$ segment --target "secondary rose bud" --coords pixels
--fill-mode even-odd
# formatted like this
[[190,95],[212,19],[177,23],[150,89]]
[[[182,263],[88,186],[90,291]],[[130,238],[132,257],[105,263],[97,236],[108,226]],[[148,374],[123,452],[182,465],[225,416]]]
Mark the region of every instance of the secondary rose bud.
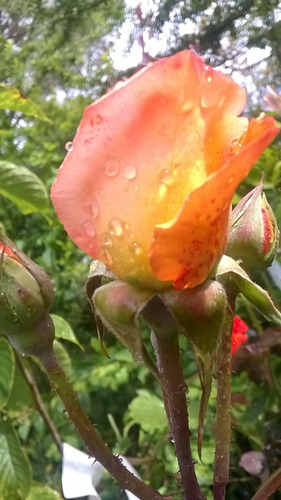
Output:
[[232,225],[229,237],[226,253],[234,259],[240,261],[241,265],[249,272],[266,268],[270,265],[275,256],[278,243],[279,233],[275,217],[273,212],[264,194],[262,193],[263,185],[261,180],[258,186],[245,196],[239,203],[234,210],[232,216]]
[[53,343],[54,331],[51,319],[48,314],[49,309],[52,304],[54,296],[54,288],[46,273],[22,252],[2,233],[0,233],[0,308],[1,312],[0,321],[0,334],[7,336],[15,348],[20,352],[26,354],[37,354],[41,349],[45,349]]

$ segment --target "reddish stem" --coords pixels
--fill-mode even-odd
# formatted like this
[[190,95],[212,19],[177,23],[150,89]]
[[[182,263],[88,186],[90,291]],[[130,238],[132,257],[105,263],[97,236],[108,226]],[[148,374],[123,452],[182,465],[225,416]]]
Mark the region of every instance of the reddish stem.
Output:
[[163,394],[165,403],[165,407],[174,443],[176,454],[178,459],[181,477],[181,481],[185,495],[185,500],[204,500],[204,496],[199,487],[195,473],[194,462],[191,451],[190,440],[191,433],[189,428],[186,395],[187,389],[183,375],[181,359],[177,333],[173,332],[162,332],[161,331],[153,333],[153,343],[156,350],[157,360]]
[[217,354],[217,369],[216,373],[217,381],[216,428],[216,444],[214,468],[214,500],[225,500],[226,487],[229,480],[230,446],[231,438],[231,363],[232,359],[231,352],[232,339],[233,313],[235,302],[235,298],[229,298],[229,305],[225,312],[225,317],[222,329],[220,342]]
[[281,467],[273,473],[260,487],[258,491],[256,493],[252,498],[252,500],[266,500],[270,498],[281,486]]
[[54,353],[50,352],[38,356],[46,371],[53,387],[57,392],[63,403],[71,420],[82,438],[86,446],[89,453],[106,468],[109,473],[120,483],[123,488],[128,490],[133,493],[139,498],[144,500],[174,500],[170,497],[164,496],[140,480],[124,467],[121,460],[113,454],[102,440],[89,419],[77,398],[76,394],[73,389],[63,371]]

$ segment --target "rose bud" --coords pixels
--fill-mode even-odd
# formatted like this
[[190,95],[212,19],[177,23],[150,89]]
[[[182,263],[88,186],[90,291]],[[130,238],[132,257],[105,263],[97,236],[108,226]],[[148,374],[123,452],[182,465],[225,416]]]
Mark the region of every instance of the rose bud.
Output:
[[2,233],[0,233],[0,308],[1,312],[0,321],[0,334],[7,336],[14,347],[23,354],[34,354],[34,355],[52,345],[54,334],[54,330],[51,319],[48,314],[49,309],[52,304],[54,296],[54,288],[48,277],[43,270],[32,261],[22,252]]
[[262,193],[263,185],[261,180],[258,186],[245,196],[238,204],[233,211],[232,216],[232,224],[227,247],[226,254],[239,262],[243,268],[250,272],[263,269],[270,265],[275,256],[279,239],[279,232],[274,214],[266,199],[265,195]]

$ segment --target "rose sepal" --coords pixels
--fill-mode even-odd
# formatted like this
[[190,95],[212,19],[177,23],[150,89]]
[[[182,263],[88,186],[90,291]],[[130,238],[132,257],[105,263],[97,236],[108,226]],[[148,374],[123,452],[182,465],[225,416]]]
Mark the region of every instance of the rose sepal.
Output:
[[193,289],[187,289],[180,291],[171,290],[162,294],[162,299],[168,309],[172,314],[178,326],[180,333],[186,336],[194,352],[200,378],[202,390],[199,413],[198,436],[198,453],[200,460],[203,440],[204,419],[211,391],[214,360],[218,345],[224,320],[225,312],[228,303],[226,293],[223,286],[218,282],[209,280]]
[[[103,327],[107,327],[122,343],[131,353],[135,362],[145,364],[157,379],[158,374],[154,364],[147,351],[144,343],[142,339],[140,327],[138,319],[140,313],[152,296],[153,292],[146,290],[137,288],[125,282],[116,280],[96,288],[93,294],[89,297],[95,316],[99,318],[100,323]],[[100,336],[100,342],[102,342],[102,336]],[[104,347],[103,351],[107,354]]]
[[253,281],[237,262],[227,255],[223,255],[223,256],[213,271],[211,275],[227,289],[232,287],[232,288],[236,289],[237,293],[241,293],[249,302],[251,302],[266,319],[276,324],[281,325],[281,314],[274,304],[270,296],[266,291]]

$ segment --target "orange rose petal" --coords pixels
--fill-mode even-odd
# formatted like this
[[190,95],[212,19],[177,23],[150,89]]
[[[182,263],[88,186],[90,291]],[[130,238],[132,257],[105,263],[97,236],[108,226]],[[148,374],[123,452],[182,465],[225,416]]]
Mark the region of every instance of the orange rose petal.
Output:
[[[160,60],[138,73],[117,90],[113,90],[104,97],[87,108],[73,143],[73,150],[66,156],[52,189],[52,200],[58,215],[69,235],[77,245],[95,258],[102,260],[121,278],[139,278],[150,286],[155,279],[148,260],[148,254],[155,226],[171,220],[180,210],[189,192],[203,184],[207,176],[204,145],[206,136],[212,136],[215,122],[219,121],[227,113],[239,114],[245,105],[245,91],[230,78],[212,69],[190,51],[184,51],[172,57]],[[238,132],[234,126],[227,139],[229,144]]]
[[243,138],[242,145],[235,144],[232,153],[223,167],[208,178],[205,183],[189,194],[179,214],[168,224],[159,225],[155,230],[154,237],[150,251],[150,261],[153,271],[159,280],[173,281],[175,288],[193,287],[204,281],[208,276],[211,270],[224,251],[228,234],[228,227],[229,211],[233,195],[238,185],[247,174],[264,149],[278,133],[272,118],[267,118],[262,121],[252,119],[248,129]]
[[[77,245],[92,256],[104,262],[121,279],[135,280],[144,285],[157,289],[172,280],[184,286],[202,281],[224,248],[228,224],[228,212],[231,198],[236,187],[254,162],[252,152],[247,164],[241,167],[230,187],[227,183],[233,167],[229,159],[234,147],[233,143],[246,131],[247,119],[235,117],[244,109],[246,98],[245,91],[230,78],[212,69],[190,51],[183,51],[171,57],[160,60],[144,69],[86,109],[73,143],[73,150],[66,156],[52,189],[51,196],[57,213],[69,235]],[[222,201],[215,201],[214,210],[205,202],[227,189]],[[195,271],[196,260],[190,263],[196,248],[203,252],[199,260],[200,270]],[[229,163],[227,172],[221,177],[221,170]],[[243,141],[251,141],[249,133],[243,136]],[[170,241],[174,233],[176,237],[174,246]],[[218,234],[208,228],[211,223]],[[155,242],[151,244],[156,226]],[[161,249],[162,241],[169,246]],[[196,219],[201,213],[200,225]],[[191,233],[195,244],[193,251]]]

